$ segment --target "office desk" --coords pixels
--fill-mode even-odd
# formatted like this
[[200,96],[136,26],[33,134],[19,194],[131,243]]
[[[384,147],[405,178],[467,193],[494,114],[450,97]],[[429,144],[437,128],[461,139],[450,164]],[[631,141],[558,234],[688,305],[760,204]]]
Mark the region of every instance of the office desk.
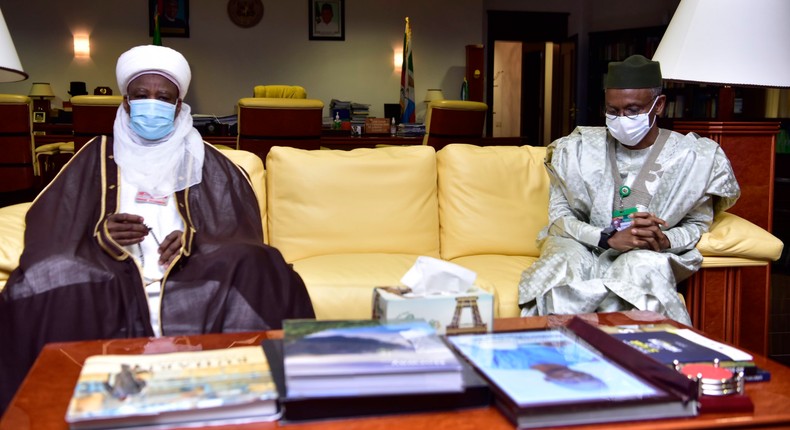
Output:
[[[142,338],[48,344],[41,353],[0,422],[0,430],[48,429],[68,429],[64,419],[67,406],[84,360],[89,356],[99,354],[139,354],[145,352],[166,352],[199,348],[214,349],[248,345],[258,345],[264,338],[282,338],[282,331],[172,337],[156,339]],[[772,373],[771,382],[748,383],[745,390],[755,405],[754,414],[701,414],[694,418],[631,422],[581,426],[585,430],[616,429],[634,429],[653,430],[687,428],[790,428],[790,368],[756,355],[755,362]],[[292,428],[296,430],[319,429],[323,430],[386,429],[432,430],[445,429],[461,430],[465,429],[508,430],[515,428],[492,406],[473,409],[299,423],[264,422],[239,426],[218,426],[211,429],[263,429]],[[587,321],[602,325],[670,322],[659,315],[649,312],[636,311],[585,315]],[[495,320],[494,327],[497,332],[552,327],[564,324],[570,319],[566,316],[551,317],[512,318]]]

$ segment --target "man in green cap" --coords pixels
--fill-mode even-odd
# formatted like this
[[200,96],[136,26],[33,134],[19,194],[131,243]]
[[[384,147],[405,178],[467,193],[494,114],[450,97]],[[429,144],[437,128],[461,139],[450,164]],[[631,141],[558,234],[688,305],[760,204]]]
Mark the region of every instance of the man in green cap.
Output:
[[606,127],[578,127],[569,135],[553,142],[547,149],[545,164],[551,179],[548,227],[539,234],[540,258],[523,273],[519,286],[519,300],[523,316],[613,311],[637,309],[656,311],[685,324],[691,324],[688,312],[677,294],[676,285],[699,269],[703,258],[695,247],[702,234],[708,230],[715,214],[732,206],[741,193],[728,159],[716,142],[693,134],[685,135],[656,127],[656,121],[665,107],[660,64],[636,54],[621,62],[610,62],[605,82]]

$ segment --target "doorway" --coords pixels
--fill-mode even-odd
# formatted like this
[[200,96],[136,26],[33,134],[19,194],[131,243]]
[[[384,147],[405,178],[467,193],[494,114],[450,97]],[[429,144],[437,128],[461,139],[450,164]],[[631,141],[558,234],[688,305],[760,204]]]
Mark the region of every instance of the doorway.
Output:
[[575,125],[575,102],[576,38],[566,40],[568,13],[544,13],[488,11],[488,62],[487,103],[491,108],[488,113],[486,135],[496,137],[521,137],[522,143],[538,146],[544,145],[569,132]]

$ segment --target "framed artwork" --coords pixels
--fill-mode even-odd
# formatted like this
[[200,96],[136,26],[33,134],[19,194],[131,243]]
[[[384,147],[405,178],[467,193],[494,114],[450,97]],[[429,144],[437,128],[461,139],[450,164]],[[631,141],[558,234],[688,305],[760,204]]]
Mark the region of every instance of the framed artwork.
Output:
[[345,23],[344,8],[345,0],[308,0],[308,8],[309,40],[337,40],[341,41],[345,40]]
[[45,123],[46,121],[46,112],[42,111],[34,111],[33,113],[33,117],[32,119],[34,123]]
[[148,0],[149,4],[149,36],[153,37],[155,28],[154,18],[158,10],[159,16],[160,35],[163,37],[189,37],[189,0]]

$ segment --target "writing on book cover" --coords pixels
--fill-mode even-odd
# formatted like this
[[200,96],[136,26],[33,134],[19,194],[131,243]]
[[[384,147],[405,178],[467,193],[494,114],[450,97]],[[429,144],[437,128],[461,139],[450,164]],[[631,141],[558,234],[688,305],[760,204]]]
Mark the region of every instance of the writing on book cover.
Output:
[[96,355],[86,359],[67,410],[66,421],[74,428],[98,428],[110,426],[149,425],[224,420],[253,421],[273,416],[277,413],[277,393],[267,361],[259,346],[215,350],[139,355]]

